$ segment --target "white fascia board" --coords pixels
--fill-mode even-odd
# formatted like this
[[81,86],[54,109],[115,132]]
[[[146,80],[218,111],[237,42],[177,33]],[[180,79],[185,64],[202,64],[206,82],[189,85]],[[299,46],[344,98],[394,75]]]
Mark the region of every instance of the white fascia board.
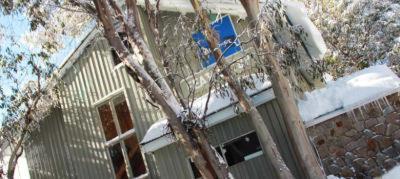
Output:
[[141,146],[141,150],[145,153],[148,153],[153,152],[157,150],[175,142],[177,141],[169,134],[167,134],[154,140]]
[[[239,114],[235,112],[235,107],[234,105],[238,103],[236,102],[225,108],[215,113],[208,116],[207,118],[207,122],[206,124],[207,128],[210,127],[214,126],[228,120],[238,115]],[[173,143],[177,141],[171,136],[171,132],[158,138],[143,145],[142,145],[141,149],[146,153],[153,152],[157,150]],[[271,87],[268,89],[263,91],[257,94],[252,96],[251,98],[256,106],[262,105],[263,104],[274,99],[275,97],[274,93]],[[242,112],[241,108],[239,111]]]

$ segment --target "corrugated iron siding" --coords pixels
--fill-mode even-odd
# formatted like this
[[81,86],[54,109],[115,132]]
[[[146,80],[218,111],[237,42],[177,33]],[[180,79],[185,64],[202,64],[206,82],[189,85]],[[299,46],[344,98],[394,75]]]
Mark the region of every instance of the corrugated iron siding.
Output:
[[[275,99],[258,107],[279,149],[286,163],[297,178],[304,178],[304,176],[297,161],[291,144],[288,140],[288,135],[278,104]],[[185,156],[184,153],[177,143],[175,143],[158,150],[153,153],[158,170],[160,178],[182,179],[187,178],[192,178],[191,170],[188,161],[188,157]],[[208,132],[209,138],[212,145],[217,145],[231,140],[254,130],[251,122],[247,115],[241,113],[241,115],[210,128]],[[250,160],[242,162],[228,168],[236,178],[245,178],[254,179],[258,178],[262,179],[269,178],[277,178],[277,175],[273,172],[271,164],[268,161],[267,156],[263,155]]]
[[113,173],[109,155],[104,145],[105,141],[96,109],[93,105],[95,102],[118,90],[124,93],[133,116],[135,127],[140,141],[150,125],[161,118],[161,112],[142,100],[146,96],[143,90],[137,86],[135,82],[128,75],[124,67],[114,69],[110,48],[106,40],[101,38],[96,40],[88,46],[80,57],[66,73],[62,78],[63,84],[60,91],[60,98],[61,110],[56,110],[42,122],[42,125],[39,131],[35,131],[32,135],[32,143],[27,151],[29,160],[29,165],[32,178],[113,178]]

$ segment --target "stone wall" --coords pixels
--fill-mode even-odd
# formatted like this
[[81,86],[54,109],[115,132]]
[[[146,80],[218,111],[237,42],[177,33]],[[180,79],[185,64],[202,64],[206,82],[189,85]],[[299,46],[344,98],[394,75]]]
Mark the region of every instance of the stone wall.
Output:
[[333,175],[345,177],[364,178],[370,178],[379,176],[393,167],[400,162],[400,98],[398,93],[396,93],[348,112],[308,128],[307,131],[319,154],[327,175]]

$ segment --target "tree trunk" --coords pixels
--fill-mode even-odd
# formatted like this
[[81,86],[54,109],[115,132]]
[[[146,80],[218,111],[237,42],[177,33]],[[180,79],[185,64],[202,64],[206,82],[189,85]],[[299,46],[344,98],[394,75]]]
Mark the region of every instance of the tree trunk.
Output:
[[222,52],[218,47],[218,40],[215,35],[213,31],[210,27],[210,23],[207,14],[201,6],[199,0],[191,0],[192,5],[196,13],[199,15],[202,27],[204,28],[203,32],[210,47],[210,49],[213,49],[213,54],[215,57],[217,66],[221,71],[223,78],[228,84],[237,98],[241,107],[243,108],[244,112],[248,113],[258,135],[263,150],[269,158],[272,165],[275,171],[281,179],[285,179],[294,178],[291,172],[284,162],[280,153],[271,135],[268,130],[266,125],[261,115],[257,109],[248,95],[244,91],[235,79],[237,79],[226,65],[223,60],[223,56]]
[[[141,54],[143,57],[143,62],[145,69],[160,87],[162,89],[166,96],[173,96],[172,91],[164,77],[158,69],[158,67],[156,63],[153,55],[144,40],[141,32],[141,28],[139,20],[139,14],[136,3],[137,4],[136,0],[126,0],[127,9],[128,9],[127,17],[126,30],[128,34],[129,32],[128,39],[129,43],[131,44],[136,54]],[[177,102],[176,98],[174,102],[178,104],[178,100]]]
[[[314,179],[315,178],[326,178],[325,174],[311,145],[298,109],[295,100],[293,92],[291,89],[288,81],[283,74],[282,70],[275,56],[271,55],[266,57],[266,61],[270,66],[272,86],[277,100],[281,109],[289,135],[297,156],[300,157],[299,161],[308,178]],[[259,29],[262,31],[267,31],[264,26],[267,24],[261,24],[261,21],[258,21],[259,8],[259,4],[258,0],[240,0],[245,9],[251,24],[254,29]],[[272,39],[267,39],[269,34],[261,32],[257,38],[256,45],[264,51],[268,52],[272,52]]]
[[196,134],[197,139],[200,144],[200,146],[204,152],[208,159],[211,165],[211,168],[212,166],[216,172],[217,170],[216,175],[221,179],[226,179],[230,178],[230,173],[229,173],[227,164],[220,155],[211,145],[208,141],[206,136],[203,130],[195,128],[196,129],[193,129],[195,136]]
[[[18,159],[22,154],[23,152],[22,147],[23,141],[28,131],[26,128],[28,127],[24,127],[24,128],[17,143],[12,151],[9,161],[8,160],[7,177],[9,179],[13,179],[14,174]],[[18,152],[21,148],[21,152],[19,154]],[[10,142],[10,148],[12,144]]]
[[[26,103],[27,110],[24,115],[23,119],[24,119],[25,124],[22,129],[20,136],[16,145],[12,151],[8,164],[7,173],[7,178],[12,179],[14,175],[16,165],[17,165],[18,158],[22,155],[23,151],[23,142],[25,138],[28,133],[28,128],[29,130],[30,125],[34,119],[33,117],[32,112],[36,110],[37,105],[42,96],[41,85],[41,73],[38,69],[38,68],[34,66],[34,70],[37,76],[37,88],[36,86],[37,91],[35,93],[35,97],[30,107],[28,103]],[[18,152],[21,148],[21,153],[18,154]],[[10,146],[12,145],[10,142]]]
[[[132,43],[135,45],[135,56],[128,51],[117,34],[113,25],[112,16],[107,3],[103,0],[93,0],[96,7],[99,19],[102,24],[105,31],[105,36],[111,46],[113,46],[120,58],[127,67],[135,72],[138,81],[143,87],[149,95],[156,103],[160,105],[165,115],[166,115],[172,131],[177,139],[183,146],[187,154],[190,156],[204,178],[216,178],[217,174],[222,173],[214,168],[215,164],[212,164],[211,156],[207,156],[207,151],[202,150],[196,138],[193,134],[188,133],[186,128],[182,123],[182,117],[184,117],[182,108],[173,95],[166,95],[165,89],[159,87],[168,88],[162,84],[157,84],[155,79],[138,63],[137,58],[145,58],[144,53],[150,52],[146,46],[138,44],[137,40],[143,40],[137,32],[130,34],[133,35]],[[160,74],[157,67],[154,64],[149,66],[153,74]],[[128,9],[134,1],[127,0]],[[128,17],[128,22],[134,22],[132,19],[136,17]],[[128,11],[129,16],[135,15]],[[131,23],[128,27],[133,25]]]

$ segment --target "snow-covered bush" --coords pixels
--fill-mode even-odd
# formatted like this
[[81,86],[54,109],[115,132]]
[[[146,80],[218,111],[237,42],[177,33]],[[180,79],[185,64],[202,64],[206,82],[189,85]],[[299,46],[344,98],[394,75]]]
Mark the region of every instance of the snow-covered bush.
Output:
[[399,75],[400,71],[400,0],[304,0],[309,8],[309,14],[311,18],[321,31],[325,41],[328,45],[329,51],[325,57],[325,61],[328,66],[328,71],[336,77],[364,68],[377,63],[385,63],[392,67]]

